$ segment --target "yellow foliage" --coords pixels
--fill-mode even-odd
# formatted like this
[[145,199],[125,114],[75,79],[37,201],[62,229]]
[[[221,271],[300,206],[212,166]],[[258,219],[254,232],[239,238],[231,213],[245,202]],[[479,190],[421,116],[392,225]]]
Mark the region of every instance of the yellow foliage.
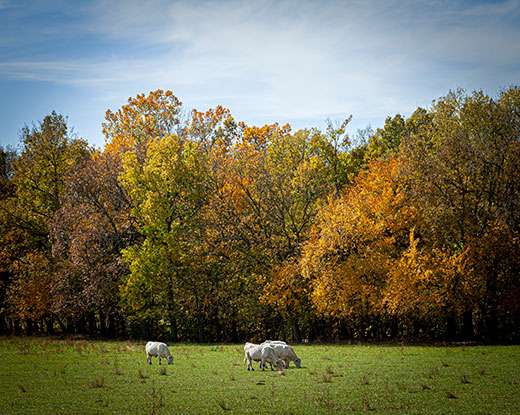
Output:
[[407,239],[409,230],[418,220],[416,211],[407,205],[405,193],[399,182],[398,160],[394,158],[385,161],[379,160],[372,162],[367,172],[360,175],[352,189],[337,199],[330,198],[327,204],[319,212],[316,226],[312,229],[309,241],[306,245],[300,262],[304,276],[312,282],[312,301],[319,311],[326,314],[344,316],[354,313],[364,313],[380,309],[383,292],[388,274],[395,260],[400,257],[403,243]]

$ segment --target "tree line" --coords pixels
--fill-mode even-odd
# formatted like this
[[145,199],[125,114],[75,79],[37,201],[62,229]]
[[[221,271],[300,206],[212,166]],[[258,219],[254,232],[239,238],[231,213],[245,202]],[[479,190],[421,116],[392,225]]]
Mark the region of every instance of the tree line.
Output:
[[107,143],[99,150],[71,134],[65,117],[54,112],[35,125],[21,129],[19,150],[0,149],[0,329],[1,333],[73,333],[112,337],[161,338],[171,341],[226,342],[272,338],[300,341],[421,339],[518,341],[520,332],[520,87],[512,86],[493,98],[482,92],[453,91],[433,102],[429,109],[418,108],[408,119],[400,115],[387,118],[383,128],[360,130],[355,137],[345,133],[350,119],[329,123],[325,131],[315,128],[293,131],[289,125],[248,126],[234,120],[229,110],[219,106],[206,112],[186,111],[172,92],[159,90],[132,98],[116,112],[108,111],[102,127]]

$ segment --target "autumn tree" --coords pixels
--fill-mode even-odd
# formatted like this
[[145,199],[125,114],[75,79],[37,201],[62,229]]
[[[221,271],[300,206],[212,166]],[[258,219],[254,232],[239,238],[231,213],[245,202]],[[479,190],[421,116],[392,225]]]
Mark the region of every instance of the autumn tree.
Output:
[[12,313],[16,317],[26,319],[28,332],[35,320],[48,319],[52,314],[51,282],[55,271],[55,264],[51,254],[51,247],[48,224],[60,206],[66,178],[70,170],[81,160],[88,156],[87,146],[84,141],[70,137],[65,118],[54,112],[33,128],[23,127],[21,140],[22,150],[20,156],[14,161],[11,183],[13,190],[12,196],[2,200],[2,209],[11,250],[10,269],[14,277],[8,293],[9,302]]
[[14,197],[15,188],[12,182],[12,176],[14,168],[14,162],[17,156],[16,152],[10,148],[5,149],[0,146],[0,333],[8,332],[8,318],[6,298],[6,293],[13,276],[10,266],[15,258],[14,253],[17,249],[14,245],[15,240],[13,239],[14,235],[9,222],[9,212],[4,209],[8,200]]
[[57,211],[51,227],[51,235],[53,239],[53,253],[58,262],[61,276],[53,282],[53,305],[55,312],[73,318],[89,332],[114,335],[123,331],[121,314],[119,308],[119,283],[129,270],[122,260],[121,251],[140,238],[136,221],[131,212],[129,197],[119,181],[120,161],[117,156],[109,153],[96,151],[90,158],[73,169],[66,182],[66,190],[62,198],[62,208]]
[[129,151],[134,151],[140,160],[144,157],[149,142],[156,137],[162,137],[169,134],[177,133],[181,122],[182,112],[182,103],[171,91],[155,90],[146,95],[141,93],[134,98],[128,98],[128,103],[115,112],[107,110],[105,117],[106,121],[102,124],[102,129],[106,139],[105,152],[121,155]]
[[[348,176],[347,160],[342,153],[341,140],[345,140],[344,133],[346,122],[336,129],[331,126],[326,137],[316,130],[302,130],[292,133],[289,126],[268,125],[261,127],[243,127],[241,138],[234,141],[223,171],[221,185],[217,187],[208,206],[209,234],[215,245],[215,251],[223,253],[229,263],[237,264],[235,274],[247,276],[241,283],[245,286],[258,285],[262,287],[261,303],[254,295],[250,304],[270,304],[281,322],[281,336],[285,336],[283,320],[289,322],[295,339],[300,340],[299,319],[312,314],[306,291],[307,286],[299,270],[298,263],[302,244],[306,239],[320,201],[326,195],[345,184],[344,178]],[[260,307],[257,316],[265,309]],[[279,322],[269,322],[271,326]]]
[[338,198],[329,198],[328,202],[318,211],[316,223],[311,230],[309,239],[304,248],[300,263],[304,277],[309,280],[312,289],[310,293],[311,299],[318,312],[339,321],[343,320],[350,331],[352,337],[372,332],[380,336],[381,330],[382,302],[388,274],[407,246],[410,231],[420,222],[416,210],[407,204],[407,195],[401,181],[398,162],[395,157],[385,161],[379,160],[372,161],[367,171],[360,174],[352,188]]
[[[480,91],[467,96],[462,90],[452,92],[435,103],[430,111],[431,122],[419,129],[403,144],[403,173],[408,177],[413,204],[420,207],[426,223],[424,239],[432,248],[445,250],[452,256],[463,255],[468,259],[464,276],[472,275],[470,283],[479,287],[485,287],[479,298],[452,315],[451,319],[460,319],[471,325],[480,324],[490,337],[498,327],[498,317],[511,311],[501,306],[503,296],[507,297],[518,288],[518,269],[516,261],[511,262],[508,258],[518,258],[515,252],[519,230],[518,219],[520,155],[520,145],[518,140],[520,103],[518,86],[501,93],[496,101]],[[503,237],[508,243],[488,244]]]
[[[172,332],[171,337],[175,339],[176,318],[181,304],[194,307],[196,313],[201,314],[202,302],[204,298],[203,273],[197,269],[197,249],[201,242],[201,223],[200,216],[205,199],[204,181],[206,174],[206,167],[202,153],[196,143],[176,135],[167,135],[161,138],[157,137],[151,141],[144,164],[140,164],[135,153],[128,153],[124,159],[123,185],[127,189],[133,205],[133,211],[139,222],[140,230],[145,239],[142,245],[126,249],[124,256],[130,267],[131,272],[122,289],[125,302],[133,311],[146,317],[168,316]],[[142,289],[149,294],[143,296]]]
[[[324,164],[328,175],[328,180],[333,188],[335,196],[339,196],[344,190],[346,186],[350,185],[357,174],[365,165],[366,144],[362,141],[356,142],[350,135],[346,133],[346,129],[352,118],[351,116],[342,122],[328,120],[325,132],[315,129],[313,131],[313,144],[318,155]],[[362,136],[364,132],[360,132]]]

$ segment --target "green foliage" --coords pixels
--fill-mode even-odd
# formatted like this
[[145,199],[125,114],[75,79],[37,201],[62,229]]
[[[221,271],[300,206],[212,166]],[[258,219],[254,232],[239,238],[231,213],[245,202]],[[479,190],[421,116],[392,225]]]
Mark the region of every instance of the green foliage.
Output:
[[[356,138],[346,133],[350,119],[329,123],[325,131],[314,129],[293,132],[289,125],[248,126],[233,119],[229,110],[219,106],[202,113],[194,109],[183,120],[181,102],[169,91],[159,90],[132,98],[117,112],[108,111],[102,128],[108,140],[103,151],[91,151],[83,141],[70,138],[64,118],[53,113],[35,128],[22,130],[22,153],[0,151],[0,292],[8,299],[0,307],[0,329],[16,331],[22,322],[24,330],[96,332],[108,335],[107,325],[137,336],[192,340],[215,339],[234,340],[286,336],[290,329],[293,339],[429,337],[438,338],[519,339],[520,185],[520,96],[519,87],[510,87],[493,98],[481,92],[454,91],[434,102],[429,109],[419,108],[408,118],[396,114],[374,133],[370,128],[359,131]],[[326,383],[333,379],[332,373],[325,374]]]
[[22,151],[12,164],[12,173],[8,175],[10,192],[0,201],[4,235],[1,249],[9,258],[10,270],[13,274],[13,281],[9,288],[8,296],[12,312],[20,317],[39,318],[51,312],[50,284],[55,270],[51,253],[51,245],[49,235],[49,222],[61,205],[61,197],[64,192],[66,177],[75,165],[90,155],[85,141],[69,137],[67,124],[64,117],[53,112],[38,125],[31,129],[24,127],[21,139]]
[[[204,277],[197,270],[197,250],[201,242],[200,216],[205,200],[205,185],[206,167],[203,154],[195,142],[172,135],[168,135],[163,138],[151,141],[143,164],[139,163],[135,154],[131,151],[125,155],[121,180],[131,199],[134,215],[138,218],[141,233],[145,239],[143,245],[123,250],[123,256],[130,266],[130,274],[124,283],[121,291],[126,305],[141,318],[164,315],[171,315],[180,302],[190,303],[189,295],[194,296],[197,306],[201,288],[196,276]],[[139,301],[144,291],[148,294]]]

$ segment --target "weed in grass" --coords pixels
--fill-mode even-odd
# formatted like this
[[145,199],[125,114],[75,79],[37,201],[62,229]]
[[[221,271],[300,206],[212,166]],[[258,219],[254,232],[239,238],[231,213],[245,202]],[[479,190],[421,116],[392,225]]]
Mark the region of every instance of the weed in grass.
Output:
[[225,401],[221,399],[219,399],[216,401],[220,408],[225,411],[228,411],[232,409],[231,405],[229,404]]
[[457,395],[452,391],[448,390],[447,392],[446,390],[446,397],[449,399],[458,399]]
[[235,375],[232,371],[230,375],[230,380],[233,381],[235,381]]
[[114,372],[112,372],[116,375],[122,375],[122,373],[118,364],[117,358],[115,358],[114,363]]
[[402,381],[398,381],[400,382],[397,382],[397,389],[401,391],[406,391],[410,393],[413,393],[413,390],[412,385],[406,384],[406,383]]
[[151,390],[152,400],[152,414],[155,415],[159,412],[157,411],[164,406],[164,396],[162,392],[163,391],[156,391],[155,387],[152,386],[152,392]]
[[439,368],[437,367],[431,367],[428,372],[428,377],[431,379],[433,379],[434,376],[438,375],[439,371]]
[[465,374],[464,373],[461,377],[461,383],[465,384],[469,384],[471,383],[468,376]]
[[105,387],[105,381],[104,377],[101,377],[101,379],[96,379],[89,384],[91,388],[101,388]]
[[367,374],[363,375],[363,376],[361,380],[362,385],[368,385],[370,384],[370,380],[368,375]]
[[139,350],[135,347],[129,344],[127,344],[124,349],[124,351],[136,351]]
[[158,372],[160,376],[161,375],[167,375],[167,368],[164,366],[160,368]]
[[443,367],[449,367],[450,365],[450,363],[446,361],[443,361],[441,362]]
[[421,384],[421,387],[423,391],[425,390],[429,390],[432,388],[430,387],[425,383],[423,381]]
[[370,404],[368,397],[366,393],[364,393],[363,400],[363,409],[366,411],[370,411],[374,410]]
[[140,368],[139,367],[138,372],[139,378],[144,379],[148,378],[148,375],[144,374]]
[[317,402],[319,406],[328,411],[331,412],[336,408],[336,404],[335,403],[330,397],[329,391],[327,388],[322,395],[316,398],[316,402]]
[[323,374],[321,381],[325,383],[328,383],[332,382],[332,374],[324,373],[326,374]]
[[109,399],[106,397],[102,396],[95,401],[96,404],[99,404],[103,407],[109,407],[110,403]]

